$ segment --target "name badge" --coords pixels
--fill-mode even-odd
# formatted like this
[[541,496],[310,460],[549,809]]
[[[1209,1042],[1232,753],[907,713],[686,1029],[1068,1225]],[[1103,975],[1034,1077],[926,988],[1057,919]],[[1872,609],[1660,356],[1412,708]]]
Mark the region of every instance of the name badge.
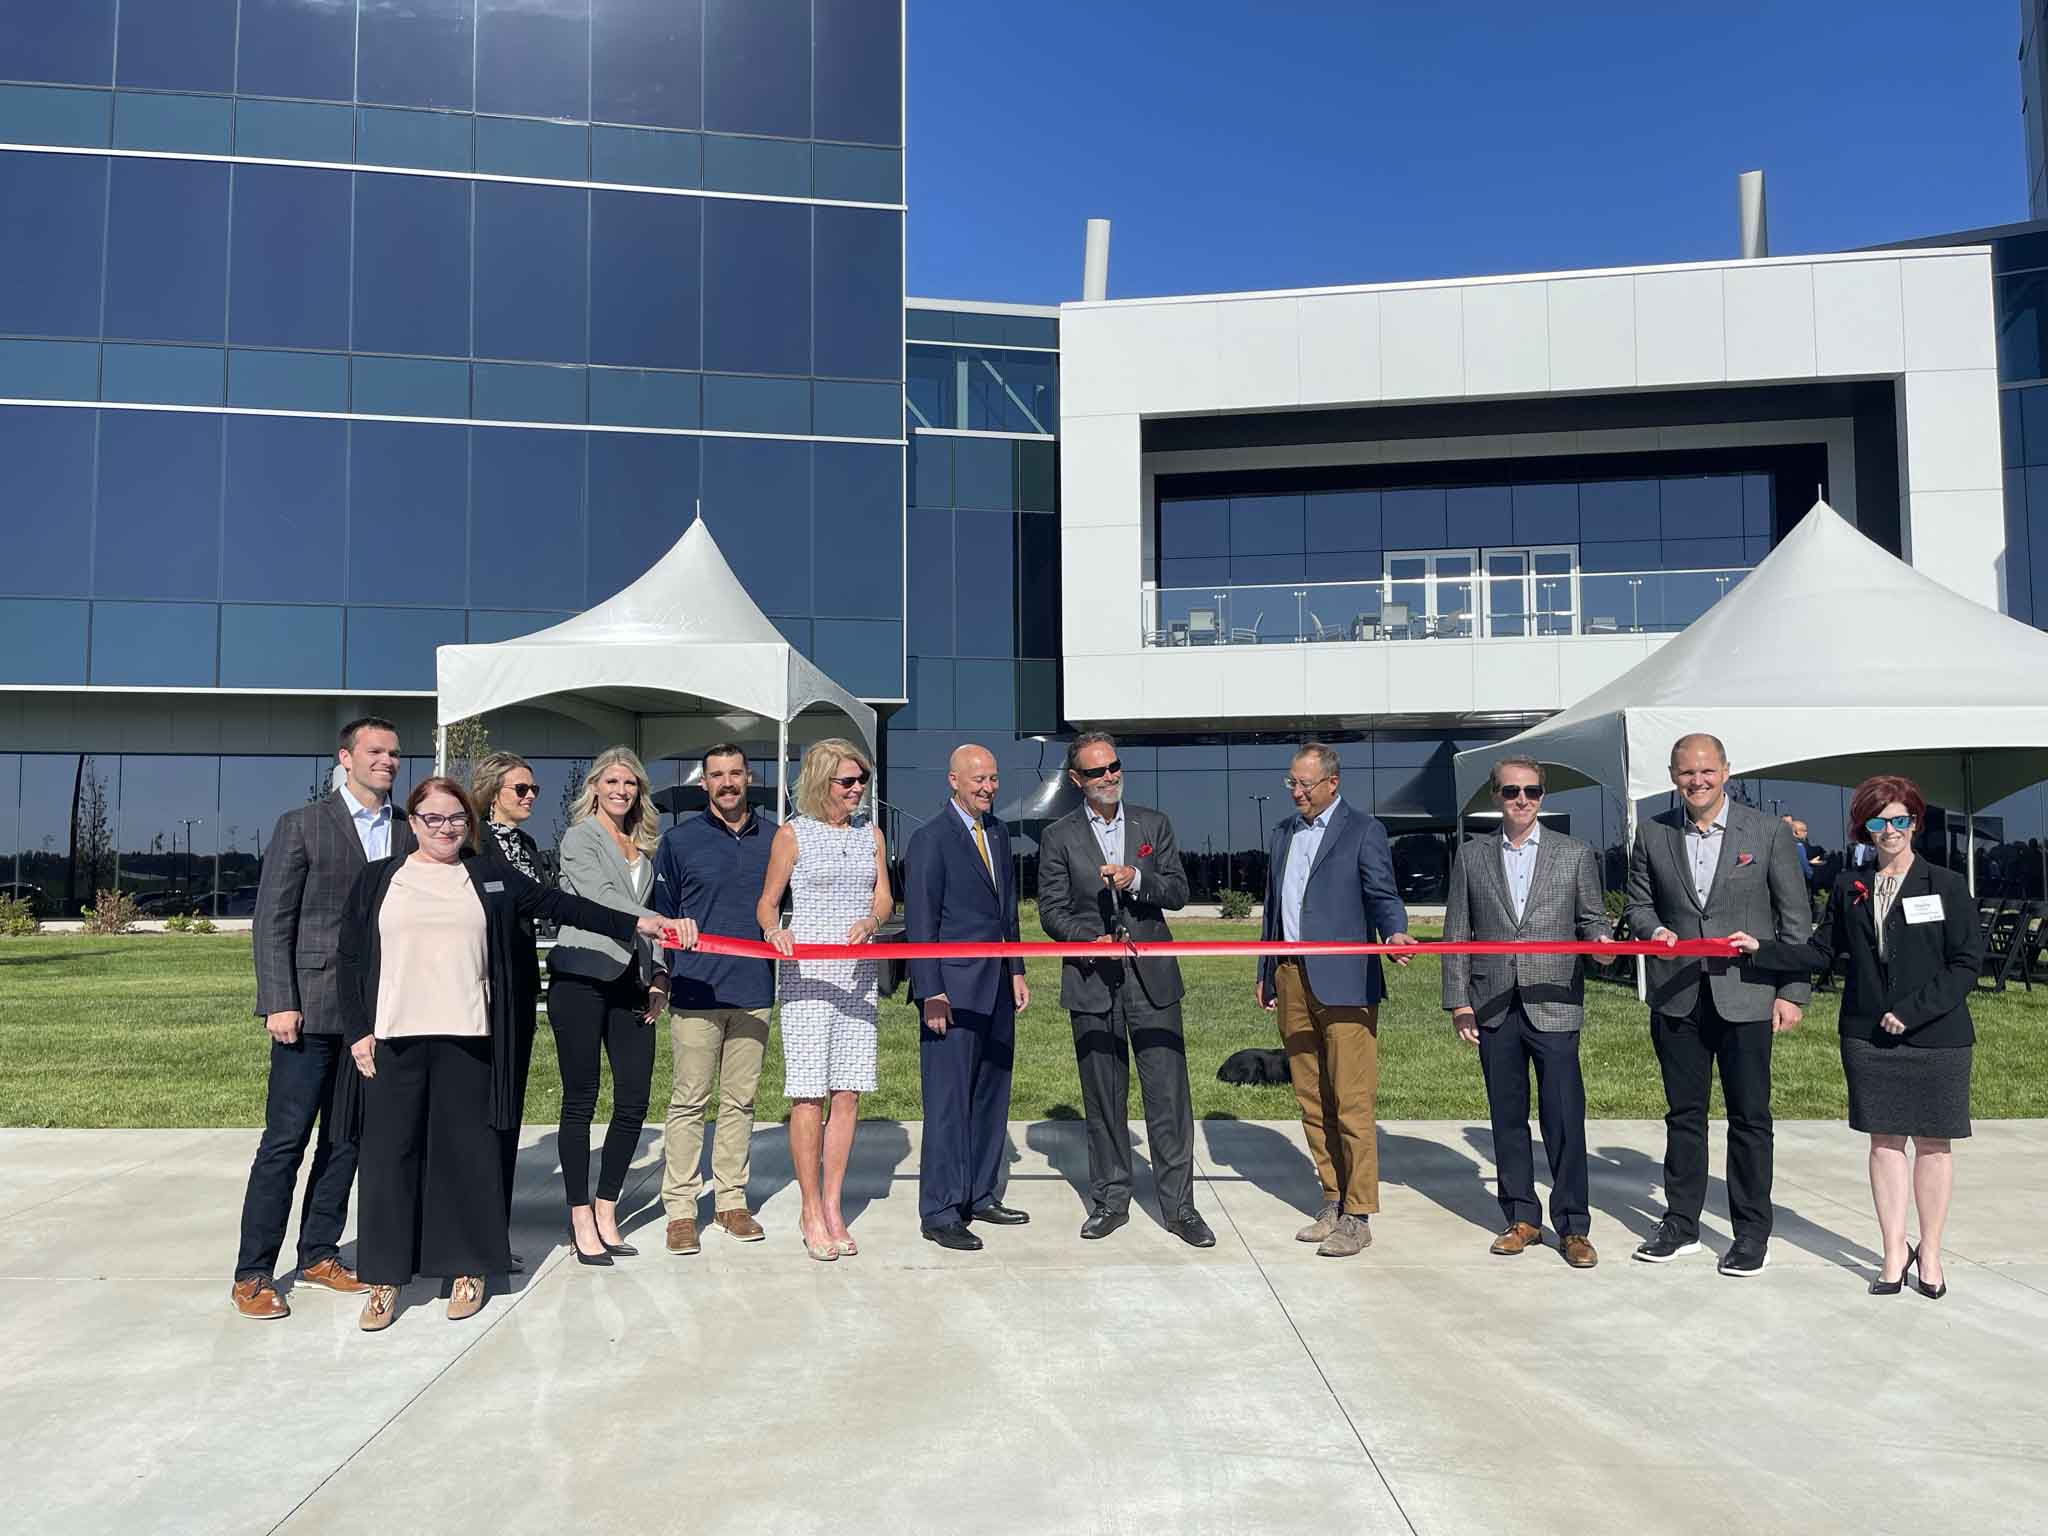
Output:
[[1907,924],[1918,924],[1943,921],[1944,917],[1942,899],[1938,894],[1906,898],[1901,902]]
[[500,881],[485,881],[483,888],[486,893],[502,893],[505,889],[504,883]]

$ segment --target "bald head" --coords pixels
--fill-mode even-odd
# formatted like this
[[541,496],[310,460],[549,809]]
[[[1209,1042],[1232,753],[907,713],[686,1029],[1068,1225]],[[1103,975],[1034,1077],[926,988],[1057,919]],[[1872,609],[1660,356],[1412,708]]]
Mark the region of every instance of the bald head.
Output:
[[999,778],[995,759],[987,749],[977,744],[962,744],[954,750],[949,759],[948,776],[954,799],[961,809],[977,820],[990,814],[999,785]]
[[1674,767],[1684,758],[1697,753],[1706,753],[1726,771],[1729,762],[1725,747],[1719,738],[1709,733],[1690,733],[1680,738],[1674,743],[1671,754],[1671,762]]
[[1706,733],[1693,733],[1680,738],[1673,746],[1670,767],[1671,781],[1684,801],[1689,815],[1698,825],[1707,826],[1717,817],[1724,802],[1724,785],[1730,771],[1725,748],[1718,738]]

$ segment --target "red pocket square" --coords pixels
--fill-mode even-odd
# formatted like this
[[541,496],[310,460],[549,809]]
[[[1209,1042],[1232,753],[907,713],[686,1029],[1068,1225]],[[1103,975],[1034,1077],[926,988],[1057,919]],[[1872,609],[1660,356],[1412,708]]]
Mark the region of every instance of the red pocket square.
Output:
[[1149,843],[1145,843],[1140,845],[1137,851],[1140,857],[1150,856],[1153,851],[1153,846]]
[[1740,852],[1737,856],[1737,866],[1745,866],[1753,862],[1753,855],[1747,852]]

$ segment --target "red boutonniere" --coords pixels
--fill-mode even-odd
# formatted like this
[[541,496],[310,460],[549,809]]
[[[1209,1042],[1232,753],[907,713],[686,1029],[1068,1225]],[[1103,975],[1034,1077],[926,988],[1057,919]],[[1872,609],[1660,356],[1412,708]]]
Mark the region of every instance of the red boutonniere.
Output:
[[1753,862],[1753,854],[1746,852],[1740,852],[1737,856],[1737,863],[1738,867],[1748,865]]
[[1852,881],[1853,899],[1852,904],[1861,904],[1867,901],[1869,894],[1868,889],[1861,880]]
[[1153,846],[1149,843],[1142,843],[1137,850],[1139,857],[1145,857],[1150,856],[1153,852]]

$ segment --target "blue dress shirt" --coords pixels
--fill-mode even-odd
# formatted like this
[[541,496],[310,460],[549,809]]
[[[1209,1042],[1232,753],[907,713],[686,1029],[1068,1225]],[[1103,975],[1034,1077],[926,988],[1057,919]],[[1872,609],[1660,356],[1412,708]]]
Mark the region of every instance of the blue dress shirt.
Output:
[[1318,816],[1295,829],[1288,845],[1287,862],[1282,884],[1282,920],[1283,936],[1289,943],[1301,940],[1301,915],[1310,874],[1325,833],[1341,800],[1339,795]]

